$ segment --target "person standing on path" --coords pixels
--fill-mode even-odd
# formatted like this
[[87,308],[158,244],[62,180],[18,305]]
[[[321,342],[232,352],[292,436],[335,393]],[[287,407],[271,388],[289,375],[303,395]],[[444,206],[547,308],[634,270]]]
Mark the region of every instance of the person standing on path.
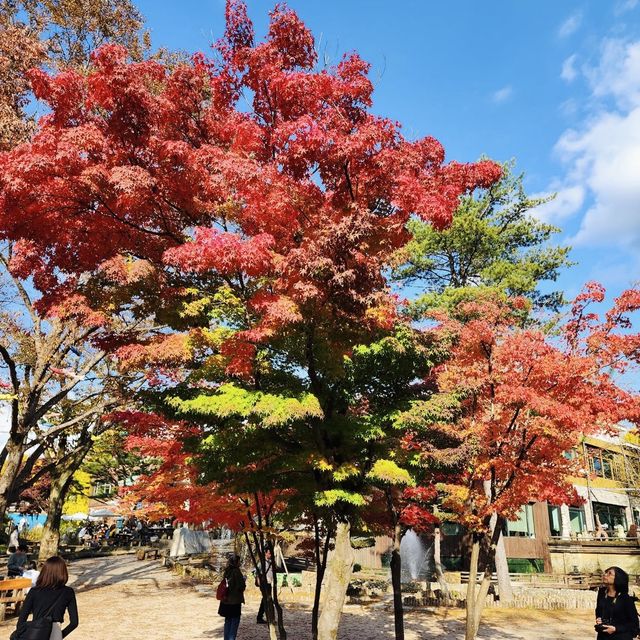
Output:
[[[261,572],[270,588],[272,587],[273,582],[272,559],[272,554],[270,549],[265,549],[265,562],[264,571]],[[261,600],[257,616],[257,624],[266,624],[267,622],[264,618],[266,604],[264,594],[262,594]],[[260,573],[256,577],[256,586],[260,587]]]
[[[56,555],[45,561],[37,580],[36,586],[30,589],[22,606],[16,629],[18,639],[26,625],[28,616],[32,614],[34,620],[48,617],[50,616],[53,622],[50,640],[61,640],[70,634],[79,624],[76,599],[74,590],[66,585],[68,578],[68,572],[65,561]],[[62,630],[60,624],[64,618],[65,611],[69,612],[69,624]]]
[[17,549],[19,545],[19,534],[18,527],[14,525],[11,525],[11,529],[8,543],[8,547],[14,547]]
[[603,586],[598,590],[596,610],[596,622],[597,640],[633,640],[639,631],[638,616],[633,598],[629,594],[629,577],[627,573],[618,567],[610,567],[603,573]]
[[241,614],[242,604],[244,603],[245,579],[240,569],[240,556],[234,555],[229,558],[228,564],[223,576],[227,583],[227,588],[226,595],[220,603],[218,612],[220,616],[225,617],[224,630],[224,640],[236,640]]

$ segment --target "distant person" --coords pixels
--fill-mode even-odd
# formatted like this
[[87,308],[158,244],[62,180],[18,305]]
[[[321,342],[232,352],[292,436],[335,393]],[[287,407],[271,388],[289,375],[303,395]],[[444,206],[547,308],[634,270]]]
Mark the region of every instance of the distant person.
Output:
[[18,531],[19,535],[23,535],[25,531],[26,531],[28,527],[27,520],[25,516],[22,516],[22,517],[19,522],[18,527]]
[[18,529],[15,525],[11,527],[10,535],[9,536],[8,547],[13,547],[17,549],[19,545],[19,533]]
[[17,549],[14,547],[9,547],[10,553],[7,564],[7,572],[9,578],[22,576],[24,570],[28,561],[28,557],[27,553],[28,549],[26,545],[20,544]]
[[221,600],[218,611],[219,615],[225,618],[223,640],[236,640],[241,614],[242,604],[244,603],[245,579],[240,569],[240,556],[234,555],[229,558],[227,566],[222,577],[227,581],[227,593],[223,600]]
[[[265,565],[262,572],[269,587],[271,587],[273,583],[272,554],[270,549],[265,549]],[[264,619],[265,609],[265,598],[261,591],[262,596],[257,616],[257,624],[265,624],[268,622]],[[257,587],[260,587],[260,574],[257,574],[255,583]]]
[[602,524],[598,524],[596,531],[594,533],[594,538],[597,540],[607,540],[608,538],[609,537]]
[[[52,621],[52,627],[49,640],[61,640],[70,634],[78,625],[78,615],[76,599],[74,590],[66,585],[68,578],[68,571],[64,560],[57,555],[48,559],[43,566],[35,587],[31,588],[22,606],[16,628],[17,637],[27,629],[27,619],[31,613],[34,621],[49,617]],[[62,630],[60,626],[64,618],[65,610],[69,614],[69,624]]]
[[618,567],[610,567],[603,573],[603,585],[599,590],[597,596],[597,603],[595,611],[596,619],[595,629],[598,633],[597,640],[632,640],[640,632],[637,613],[634,600],[628,593],[629,585],[629,577],[627,573]]
[[32,580],[32,586],[35,587],[38,578],[40,573],[37,569],[36,562],[30,561],[25,565],[25,569],[22,574],[22,578],[28,578]]
[[618,523],[613,528],[614,537],[618,539],[624,539],[625,537],[625,532],[624,527],[622,524]]

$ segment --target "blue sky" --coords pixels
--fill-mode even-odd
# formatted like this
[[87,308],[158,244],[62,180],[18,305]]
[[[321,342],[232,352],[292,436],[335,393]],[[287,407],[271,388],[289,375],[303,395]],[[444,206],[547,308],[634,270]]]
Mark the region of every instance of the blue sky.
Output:
[[[435,0],[290,0],[289,4],[311,28],[321,53],[333,63],[346,51],[356,50],[373,65],[371,75],[376,87],[374,111],[402,122],[407,137],[435,136],[444,144],[448,158],[469,162],[484,154],[501,161],[516,158],[518,170],[525,172],[529,194],[559,193],[557,200],[539,213],[541,217],[562,227],[561,240],[574,246],[572,258],[580,263],[562,276],[561,285],[572,297],[586,280],[599,279],[613,295],[638,279],[640,236],[640,0],[596,0],[576,2],[494,0],[482,3],[472,0],[443,3]],[[155,46],[203,52],[223,30],[224,0],[183,0],[179,2],[140,0],[136,3],[146,18]],[[259,36],[264,34],[272,1],[248,0],[249,12]]]

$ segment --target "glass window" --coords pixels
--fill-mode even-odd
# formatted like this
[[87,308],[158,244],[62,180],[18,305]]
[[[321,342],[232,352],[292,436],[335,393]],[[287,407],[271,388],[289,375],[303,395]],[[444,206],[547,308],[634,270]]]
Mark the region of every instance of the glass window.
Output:
[[444,522],[440,524],[440,529],[443,535],[448,536],[455,536],[461,534],[461,528],[459,524],[451,522]]
[[560,507],[556,506],[549,505],[548,508],[549,515],[550,533],[551,536],[561,536],[561,514]]
[[517,520],[513,521],[506,521],[504,535],[511,537],[535,537],[535,533],[533,521],[533,512],[532,505],[524,505],[521,509]]
[[586,519],[583,507],[569,507],[569,512],[571,531],[577,534],[580,534],[587,530],[586,523]]
[[593,511],[607,531],[611,532],[617,524],[621,524],[626,532],[627,528],[627,523],[625,509],[621,506],[595,502],[593,504]]
[[98,483],[93,486],[93,490],[92,495],[97,497],[106,496],[110,496],[114,491],[114,486],[110,483]]
[[587,452],[591,473],[599,477],[620,481],[626,481],[626,474],[624,461],[623,457],[606,450],[593,447],[587,447]]

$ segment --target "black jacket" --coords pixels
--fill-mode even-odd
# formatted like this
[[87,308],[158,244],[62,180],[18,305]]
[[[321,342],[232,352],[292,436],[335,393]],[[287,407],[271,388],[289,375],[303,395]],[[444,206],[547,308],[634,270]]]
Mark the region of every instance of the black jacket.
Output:
[[218,611],[220,616],[233,618],[241,616],[241,609],[244,602],[245,580],[239,568],[235,567],[228,567],[224,573],[224,577],[227,581],[228,587],[227,595],[220,603]]
[[619,594],[615,598],[611,598],[606,595],[606,587],[601,587],[598,592],[596,610],[596,618],[602,618],[604,625],[608,621],[616,628],[616,632],[611,635],[603,633],[598,633],[597,640],[632,640],[638,632],[639,625],[637,613],[634,600],[627,594]]
[[61,632],[64,638],[78,626],[78,610],[74,590],[70,587],[65,586],[59,589],[33,587],[29,591],[21,608],[17,626],[19,630],[26,622],[29,614],[33,614],[33,619],[37,619],[45,616],[53,604],[56,603],[52,611],[52,618],[54,622],[63,622],[65,610],[68,610],[70,622]]

